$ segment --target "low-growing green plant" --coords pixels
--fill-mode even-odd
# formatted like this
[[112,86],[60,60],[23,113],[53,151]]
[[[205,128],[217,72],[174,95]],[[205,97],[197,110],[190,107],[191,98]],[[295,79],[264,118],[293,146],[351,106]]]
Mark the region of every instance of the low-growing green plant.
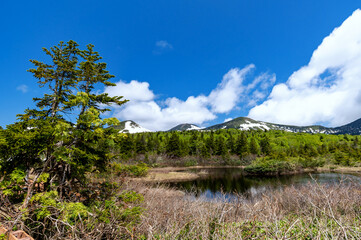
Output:
[[144,163],[139,163],[135,165],[129,165],[118,163],[113,163],[112,162],[111,167],[118,175],[124,175],[134,177],[141,177],[147,175],[149,167]]
[[321,158],[314,158],[308,157],[304,158],[300,157],[298,160],[298,161],[303,168],[314,168],[321,167],[325,165],[325,160]]
[[196,166],[198,163],[196,159],[192,158],[188,159],[187,158],[185,162],[184,165],[186,167]]
[[250,174],[262,175],[273,174],[277,175],[279,174],[286,173],[292,171],[294,171],[300,167],[297,162],[283,160],[279,160],[271,158],[258,158],[258,159],[254,161],[251,165],[245,167],[245,171]]
[[25,171],[19,168],[16,168],[15,170],[8,175],[4,176],[1,182],[0,183],[0,194],[7,198],[12,202],[17,203],[23,200],[24,195],[26,194],[23,188],[25,185],[25,178],[26,174]]

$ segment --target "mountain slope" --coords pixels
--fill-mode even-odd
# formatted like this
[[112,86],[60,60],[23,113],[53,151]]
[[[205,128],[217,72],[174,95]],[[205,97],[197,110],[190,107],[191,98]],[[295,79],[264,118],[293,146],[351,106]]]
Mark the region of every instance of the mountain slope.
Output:
[[348,124],[338,127],[334,128],[337,132],[339,134],[344,134],[357,135],[361,134],[361,118],[357,120]]
[[120,124],[116,126],[114,126],[114,128],[119,130],[119,132],[124,133],[135,133],[146,132],[150,132],[152,131],[145,128],[144,128],[138,124],[131,120],[127,120],[127,121],[120,122]]
[[[344,134],[357,135],[361,134],[361,118],[355,121],[345,125],[339,127],[331,128],[326,127],[318,125],[304,126],[298,126],[277,124],[254,120],[250,118],[244,117],[240,117],[224,123],[218,124],[205,128],[200,128],[199,126],[192,124],[180,124],[173,128],[168,131],[178,131],[201,130],[207,130],[230,129],[237,129],[246,131],[249,130],[281,130],[291,132],[315,133],[334,134]],[[130,133],[151,132],[151,131],[130,120],[121,122],[118,126],[113,127],[124,133]]]
[[228,129],[233,128],[241,130],[282,130],[292,132],[318,133],[334,134],[338,132],[338,130],[317,125],[307,126],[297,126],[277,124],[259,121],[254,120],[250,118],[244,117],[240,117],[224,123],[211,126],[204,129],[207,130]]
[[186,131],[194,130],[198,130],[202,129],[198,126],[193,124],[189,124],[188,123],[184,124],[180,124],[175,127],[174,127],[168,131]]

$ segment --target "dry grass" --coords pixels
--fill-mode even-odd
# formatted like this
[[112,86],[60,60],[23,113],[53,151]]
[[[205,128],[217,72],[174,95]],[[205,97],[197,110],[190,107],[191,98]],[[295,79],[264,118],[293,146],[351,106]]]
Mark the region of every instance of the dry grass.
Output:
[[153,182],[168,182],[183,181],[187,181],[194,180],[200,177],[199,176],[199,175],[195,173],[185,172],[175,172],[171,171],[169,172],[149,172],[146,177],[141,178],[139,179],[140,181]]
[[[273,191],[268,191],[251,200],[239,195],[231,202],[226,200],[225,195],[213,201],[192,197],[181,191],[165,187],[161,185],[155,186],[149,183],[138,181],[127,181],[113,177],[123,183],[121,191],[126,190],[133,190],[144,195],[144,200],[140,206],[145,209],[139,223],[130,227],[120,227],[115,218],[111,218],[111,223],[98,222],[98,219],[90,217],[87,221],[78,221],[74,227],[57,219],[48,218],[57,226],[62,226],[58,235],[44,236],[44,239],[166,239],[172,240],[177,239],[361,239],[361,183],[345,182],[331,186],[314,183],[299,187],[286,187],[281,190]],[[95,228],[90,232],[86,225],[94,224]],[[32,233],[25,225],[20,228]]]
[[219,199],[211,202],[196,198],[186,197],[178,191],[160,186],[152,187],[139,183],[131,183],[127,186],[145,195],[143,206],[146,210],[141,222],[135,230],[135,236],[147,239],[361,239],[361,185],[354,183],[342,183],[331,187],[323,185],[311,184],[299,188],[288,187],[278,191],[270,191],[264,194],[257,199],[250,201],[240,196],[233,202],[228,202],[223,199]]
[[331,171],[339,173],[352,173],[361,174],[361,167],[356,167],[338,166],[323,166],[325,167],[321,167],[317,168],[317,171],[322,172],[329,172]]
[[[155,168],[151,169],[148,173],[147,176],[140,178],[134,178],[133,180],[148,182],[158,183],[161,182],[172,182],[187,181],[191,181],[208,175],[210,173],[206,170],[212,168],[242,168],[244,167],[224,166],[221,167],[217,166],[195,166],[191,167],[173,167]],[[188,171],[193,169],[200,169],[200,171],[194,172],[190,172]]]

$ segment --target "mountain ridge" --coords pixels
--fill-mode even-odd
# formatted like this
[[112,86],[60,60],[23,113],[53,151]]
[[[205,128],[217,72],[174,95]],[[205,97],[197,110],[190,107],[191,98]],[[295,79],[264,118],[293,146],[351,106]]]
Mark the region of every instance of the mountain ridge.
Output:
[[195,130],[199,130],[203,129],[198,126],[194,124],[184,123],[186,124],[180,124],[174,127],[167,131],[187,131]]
[[[200,127],[195,124],[186,123],[177,125],[167,131],[186,131],[195,130],[206,131],[224,129],[235,129],[247,131],[248,130],[261,130],[265,131],[272,130],[281,130],[291,132],[315,133],[334,134],[340,134],[361,135],[361,118],[347,124],[337,127],[325,127],[321,125],[298,126],[294,125],[288,125],[265,122],[266,121],[259,121],[246,117],[239,117],[223,123],[217,124],[204,128]],[[130,133],[147,132],[153,132],[143,127],[131,120],[127,120],[120,123],[116,128],[120,130],[120,132]]]
[[292,132],[320,133],[333,134],[337,132],[333,129],[335,128],[330,128],[319,125],[302,126],[288,125],[279,124],[262,121],[258,121],[247,117],[240,117],[233,119],[224,123],[218,124],[205,128],[205,130],[229,129],[232,128],[242,130],[280,130]]

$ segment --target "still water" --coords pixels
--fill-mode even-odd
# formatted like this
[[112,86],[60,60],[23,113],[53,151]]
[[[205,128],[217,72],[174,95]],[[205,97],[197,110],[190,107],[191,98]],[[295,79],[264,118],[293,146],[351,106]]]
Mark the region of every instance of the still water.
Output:
[[337,184],[341,182],[349,183],[350,182],[355,182],[361,185],[361,180],[360,176],[349,174],[331,173],[322,173],[302,174],[282,176],[267,177],[251,176],[247,176],[243,174],[243,170],[238,168],[206,168],[204,169],[195,169],[191,171],[202,172],[203,177],[196,180],[183,182],[172,183],[171,186],[191,193],[196,197],[202,197],[209,200],[221,197],[231,199],[240,194],[248,198],[253,198],[262,193],[268,190],[282,189],[284,187],[293,185],[297,187],[308,184],[315,184],[316,182],[320,184]]

